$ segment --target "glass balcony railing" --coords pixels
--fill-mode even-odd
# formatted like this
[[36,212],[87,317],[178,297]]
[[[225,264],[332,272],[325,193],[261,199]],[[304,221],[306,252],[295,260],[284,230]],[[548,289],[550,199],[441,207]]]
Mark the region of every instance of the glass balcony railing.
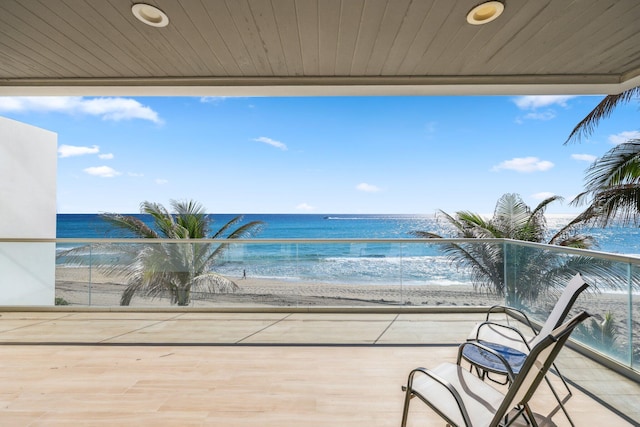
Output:
[[[124,305],[135,307],[259,307],[264,309],[280,307],[472,307],[505,304],[522,308],[533,320],[543,323],[566,283],[578,271],[592,285],[576,302],[575,309],[585,309],[594,316],[574,333],[576,340],[637,373],[640,365],[639,321],[637,315],[640,287],[640,258],[554,246],[499,239],[379,239],[273,240],[262,239],[240,240],[196,240],[186,241],[158,239],[55,239],[55,305],[110,307]],[[0,264],[17,264],[16,270],[30,270],[10,258],[10,245],[35,245],[34,241],[23,242],[1,240]],[[52,245],[50,240],[41,245]]]
[[[521,242],[507,242],[505,246],[505,281],[506,285],[505,302],[510,305],[521,305],[535,320],[542,323],[553,307],[553,301],[539,296],[542,289],[536,288],[541,284],[551,284],[565,271],[580,272],[590,285],[589,289],[579,297],[573,309],[588,311],[593,316],[580,326],[571,337],[594,350],[638,372],[640,367],[640,324],[637,313],[640,308],[640,258],[612,254]],[[539,282],[537,269],[542,271],[544,280]],[[550,293],[561,291],[561,288],[546,290]]]
[[[443,245],[417,239],[397,240],[269,240],[263,239],[241,240],[194,240],[187,243],[171,240],[116,239],[85,241],[58,239],[56,263],[56,296],[59,304],[110,306],[126,303],[133,306],[155,306],[184,305],[201,307],[226,305],[267,306],[466,306],[489,305],[504,302],[504,296],[485,289],[474,289],[472,271],[455,266],[443,252]],[[127,286],[133,283],[140,283],[132,298],[121,301]],[[501,250],[504,242],[497,240],[489,244]],[[166,285],[154,289],[153,283]],[[181,288],[186,295],[178,295]]]

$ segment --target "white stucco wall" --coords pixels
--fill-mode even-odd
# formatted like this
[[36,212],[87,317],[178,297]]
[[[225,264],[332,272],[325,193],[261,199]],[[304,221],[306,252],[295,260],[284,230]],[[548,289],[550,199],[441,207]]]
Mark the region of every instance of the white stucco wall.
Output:
[[56,181],[57,159],[57,134],[52,132],[2,117],[0,117],[0,305],[53,305],[55,297],[55,243],[29,243],[2,242],[1,239],[34,239],[43,238],[52,239],[56,237]]

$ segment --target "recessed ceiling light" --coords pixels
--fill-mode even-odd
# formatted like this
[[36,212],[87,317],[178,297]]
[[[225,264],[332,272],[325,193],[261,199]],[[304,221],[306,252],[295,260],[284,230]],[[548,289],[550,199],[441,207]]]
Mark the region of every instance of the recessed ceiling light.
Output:
[[131,9],[133,14],[137,19],[146,24],[151,26],[158,27],[163,27],[168,26],[169,20],[166,14],[162,11],[156,7],[148,4],[140,3],[138,4],[134,4]]
[[481,25],[492,21],[499,17],[504,10],[504,4],[499,1],[487,1],[477,5],[468,12],[467,17],[467,23],[474,25]]

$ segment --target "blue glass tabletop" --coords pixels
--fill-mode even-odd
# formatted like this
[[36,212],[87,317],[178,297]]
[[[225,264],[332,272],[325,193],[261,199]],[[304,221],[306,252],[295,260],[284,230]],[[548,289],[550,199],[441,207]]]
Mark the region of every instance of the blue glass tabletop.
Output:
[[[507,374],[507,370],[502,361],[495,355],[483,349],[473,345],[467,345],[463,348],[462,357],[470,363],[477,366],[482,369],[500,374]],[[500,344],[484,341],[477,342],[501,355],[510,365],[514,375],[518,374],[522,366],[527,355],[517,350]]]

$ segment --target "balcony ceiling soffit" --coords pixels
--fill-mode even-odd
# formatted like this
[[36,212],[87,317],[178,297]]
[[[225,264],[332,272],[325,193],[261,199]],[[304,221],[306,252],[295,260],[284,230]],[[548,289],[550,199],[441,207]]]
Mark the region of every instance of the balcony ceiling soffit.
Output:
[[164,29],[145,25],[131,14],[131,0],[78,1],[74,0],[3,0],[0,4],[0,95],[284,95],[540,94],[616,93],[640,84],[640,0],[508,0],[503,15],[486,25],[469,25],[465,16],[478,0],[214,0],[200,1],[148,0],[168,15],[169,23]]

